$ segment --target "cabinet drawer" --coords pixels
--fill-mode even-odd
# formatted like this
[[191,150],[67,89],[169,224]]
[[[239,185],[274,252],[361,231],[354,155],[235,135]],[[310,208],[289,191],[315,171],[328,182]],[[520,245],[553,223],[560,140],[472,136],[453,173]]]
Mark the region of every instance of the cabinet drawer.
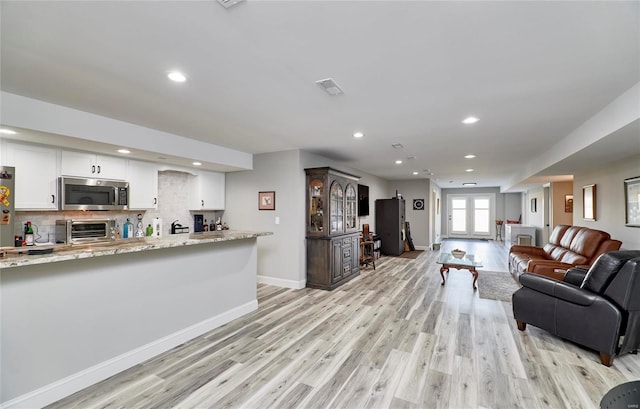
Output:
[[343,277],[345,277],[351,274],[351,264],[349,259],[347,263],[345,260],[345,264],[343,266]]
[[349,247],[342,249],[343,253],[343,259],[346,259],[351,257],[351,248]]
[[351,238],[343,238],[342,241],[342,245],[345,246],[349,246],[351,243]]

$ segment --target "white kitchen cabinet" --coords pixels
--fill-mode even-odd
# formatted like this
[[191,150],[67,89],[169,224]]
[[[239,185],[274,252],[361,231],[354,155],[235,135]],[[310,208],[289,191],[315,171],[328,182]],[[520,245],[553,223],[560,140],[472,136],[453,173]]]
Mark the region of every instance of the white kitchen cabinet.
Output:
[[57,183],[59,156],[59,149],[46,146],[11,142],[7,141],[4,146],[3,161],[4,165],[16,167],[15,184],[15,210],[58,210],[58,202]]
[[198,171],[195,176],[191,176],[190,191],[190,210],[224,210],[225,206],[225,174],[220,172],[204,171]]
[[73,176],[124,180],[126,176],[126,159],[103,155],[98,155],[86,152],[73,151],[69,150],[62,150],[61,159],[61,174],[67,176]]
[[127,168],[126,179],[129,183],[129,209],[157,209],[158,199],[158,165],[154,163],[134,160],[127,160]]

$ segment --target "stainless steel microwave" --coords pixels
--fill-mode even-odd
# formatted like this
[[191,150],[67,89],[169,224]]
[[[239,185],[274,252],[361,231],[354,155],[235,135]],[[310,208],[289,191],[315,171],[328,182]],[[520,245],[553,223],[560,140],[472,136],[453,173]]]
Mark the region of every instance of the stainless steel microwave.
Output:
[[115,180],[67,177],[64,176],[59,178],[58,188],[59,202],[59,210],[128,210],[129,192],[129,186],[128,182]]
[[117,227],[114,219],[68,219],[64,220],[57,220],[55,227],[55,235],[56,243],[75,244],[116,240],[117,236]]

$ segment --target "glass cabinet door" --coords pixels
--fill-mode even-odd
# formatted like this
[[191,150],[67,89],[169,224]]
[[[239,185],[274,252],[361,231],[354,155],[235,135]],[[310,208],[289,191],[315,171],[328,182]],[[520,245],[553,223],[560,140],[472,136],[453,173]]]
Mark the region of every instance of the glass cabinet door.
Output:
[[331,233],[344,231],[343,225],[344,211],[344,193],[342,187],[338,182],[334,182],[331,186],[330,190],[331,210],[330,217],[331,229]]
[[347,230],[355,229],[357,220],[357,196],[355,188],[352,184],[347,184],[345,191],[346,213],[346,219],[345,221]]
[[324,203],[323,204],[324,185],[323,181],[315,179],[310,182],[310,190],[309,229],[313,232],[323,232],[323,227]]

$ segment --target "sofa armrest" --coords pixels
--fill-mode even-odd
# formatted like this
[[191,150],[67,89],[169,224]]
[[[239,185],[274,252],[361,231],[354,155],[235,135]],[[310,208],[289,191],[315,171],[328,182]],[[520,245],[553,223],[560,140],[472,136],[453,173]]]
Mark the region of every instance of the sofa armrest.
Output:
[[572,264],[564,263],[559,261],[551,260],[538,260],[534,259],[529,262],[527,268],[526,272],[530,272],[561,280],[563,279],[567,270],[574,267]]
[[592,305],[599,297],[598,295],[585,290],[571,284],[541,276],[534,274],[525,273],[520,276],[520,282],[523,286],[531,289],[568,302],[574,304],[585,306]]
[[542,247],[522,245],[514,245],[510,247],[509,253],[517,252],[520,253],[525,253],[537,256],[544,259],[548,258],[547,254]]
[[588,268],[584,268],[582,267],[577,267],[571,268],[567,271],[563,279],[563,281],[571,284],[577,286],[581,286],[581,285],[588,270]]

